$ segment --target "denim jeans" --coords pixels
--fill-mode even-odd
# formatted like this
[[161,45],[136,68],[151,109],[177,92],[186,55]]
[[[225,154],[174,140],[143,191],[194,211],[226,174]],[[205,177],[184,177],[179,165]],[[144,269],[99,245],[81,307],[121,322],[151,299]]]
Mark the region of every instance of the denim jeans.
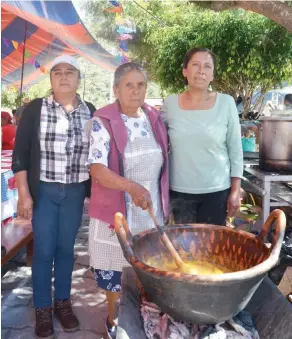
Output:
[[33,217],[32,222],[34,237],[34,249],[32,270],[34,307],[39,308],[52,306],[52,271],[54,262],[54,286],[55,290],[54,295],[55,300],[69,299],[70,297],[72,274],[74,263],[74,245],[78,229],[81,223],[85,196],[85,187],[84,183],[69,184],[51,183],[41,181],[38,190],[38,198],[36,207],[33,212]]

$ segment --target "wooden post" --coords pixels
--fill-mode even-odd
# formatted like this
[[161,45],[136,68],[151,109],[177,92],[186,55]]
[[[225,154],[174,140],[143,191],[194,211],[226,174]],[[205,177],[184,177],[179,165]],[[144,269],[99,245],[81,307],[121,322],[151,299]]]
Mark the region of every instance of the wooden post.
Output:
[[25,23],[24,38],[23,43],[24,45],[22,59],[22,65],[21,78],[20,95],[19,103],[19,107],[22,106],[23,83],[24,67],[25,51],[26,43],[27,27],[27,22],[25,19]]

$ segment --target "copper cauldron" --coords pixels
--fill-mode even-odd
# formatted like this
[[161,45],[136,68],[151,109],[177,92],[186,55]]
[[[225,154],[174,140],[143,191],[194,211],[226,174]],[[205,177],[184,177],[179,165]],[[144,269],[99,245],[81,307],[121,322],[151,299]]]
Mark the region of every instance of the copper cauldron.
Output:
[[[265,275],[278,261],[286,224],[285,214],[280,210],[274,210],[265,223],[260,234],[256,236],[252,234],[221,226],[197,224],[168,226],[164,228],[171,241],[184,260],[188,259],[204,261],[223,266],[233,272],[216,275],[195,275],[166,271],[144,264],[154,257],[158,265],[166,260],[173,261],[169,253],[161,241],[157,230],[155,229],[145,231],[134,236],[130,232],[123,214],[117,213],[115,217],[115,229],[126,259],[133,267],[147,294],[148,299],[156,304],[165,312],[178,320],[184,320],[199,324],[214,324],[231,318],[245,307],[262,281]],[[276,227],[272,243],[268,244],[264,242],[265,238],[271,225],[276,220]]]

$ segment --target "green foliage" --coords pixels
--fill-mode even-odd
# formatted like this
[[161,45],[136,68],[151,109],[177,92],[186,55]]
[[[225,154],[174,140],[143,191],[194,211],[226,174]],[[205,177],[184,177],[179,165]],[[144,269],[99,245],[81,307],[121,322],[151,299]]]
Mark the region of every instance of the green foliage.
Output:
[[292,79],[291,61],[292,57],[292,36],[285,29],[265,18],[255,14],[235,15],[229,12],[221,13],[206,12],[197,15],[197,19],[184,27],[170,29],[165,32],[163,41],[161,41],[156,60],[156,67],[157,75],[162,86],[173,92],[181,91],[184,87],[181,71],[183,55],[190,48],[196,46],[205,47],[214,51],[218,58],[216,79],[213,86],[221,91],[226,92],[234,96],[238,93],[249,97],[258,86],[266,89],[271,88],[285,79]]
[[19,107],[20,99],[20,93],[18,92],[13,91],[9,91],[5,89],[4,88],[1,92],[1,107],[4,108],[17,109],[15,108]]
[[[137,32],[135,39],[129,44],[133,59],[142,63],[146,68],[152,80],[158,82],[161,87],[168,92],[178,92],[184,90],[184,84],[182,74],[182,63],[185,52],[192,47],[206,47],[214,51],[218,58],[216,79],[212,85],[217,90],[228,93],[234,96],[241,95],[244,100],[253,94],[256,89],[260,87],[263,93],[285,80],[292,80],[292,35],[283,28],[265,17],[239,9],[238,10],[216,13],[212,11],[201,9],[186,1],[137,1],[122,1],[125,13],[131,16],[131,21],[136,22]],[[109,4],[102,1],[92,0],[87,3],[88,19],[99,17],[100,21],[96,20],[94,28],[97,36],[116,44],[114,15],[102,12]],[[145,11],[140,8],[136,3],[142,6]]]

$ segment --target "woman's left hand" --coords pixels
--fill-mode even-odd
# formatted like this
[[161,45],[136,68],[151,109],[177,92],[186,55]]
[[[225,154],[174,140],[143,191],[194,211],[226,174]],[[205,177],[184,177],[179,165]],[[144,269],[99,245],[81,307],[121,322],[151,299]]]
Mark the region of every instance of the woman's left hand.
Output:
[[231,191],[228,197],[227,204],[227,216],[230,217],[234,217],[237,212],[240,208],[241,203],[241,199],[240,188],[238,191],[238,189],[236,190],[231,190]]

